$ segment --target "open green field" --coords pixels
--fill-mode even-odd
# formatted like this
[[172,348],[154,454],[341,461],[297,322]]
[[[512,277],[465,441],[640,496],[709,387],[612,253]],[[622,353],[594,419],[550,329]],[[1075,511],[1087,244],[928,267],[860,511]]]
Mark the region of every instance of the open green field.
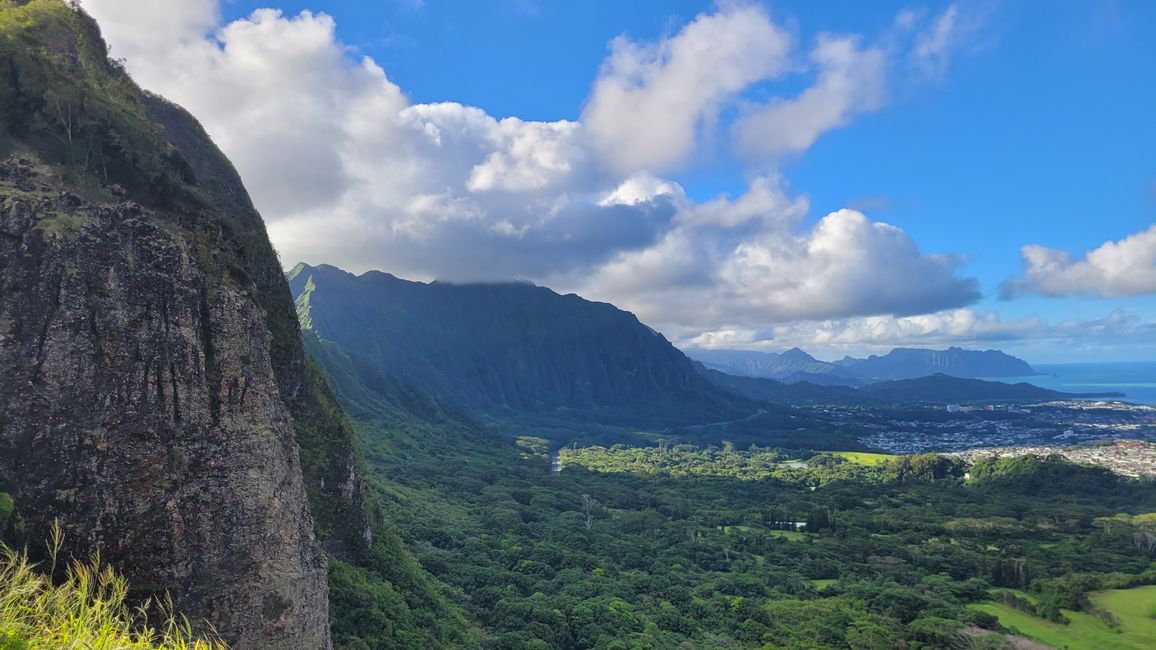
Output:
[[813,579],[809,581],[816,590],[821,590],[837,582],[837,579]]
[[732,532],[749,532],[752,530],[752,526],[741,525],[733,525],[729,526],[719,526],[718,528],[724,532],[728,534]]
[[988,602],[971,606],[998,617],[1001,624],[1024,635],[1057,648],[1072,650],[1149,649],[1156,647],[1156,586],[1097,592],[1090,595],[1092,602],[1099,607],[1111,612],[1121,623],[1114,629],[1093,614],[1063,610],[1063,614],[1072,621],[1068,625],[1056,624],[999,603]]
[[795,541],[802,541],[807,539],[807,535],[802,532],[785,530],[767,530],[757,529],[750,526],[740,525],[732,525],[730,526],[719,526],[718,529],[727,534],[735,532],[750,532],[754,530],[764,532],[770,536]]
[[843,451],[832,452],[832,455],[844,458],[854,463],[865,465],[877,465],[898,457],[894,455],[863,452]]

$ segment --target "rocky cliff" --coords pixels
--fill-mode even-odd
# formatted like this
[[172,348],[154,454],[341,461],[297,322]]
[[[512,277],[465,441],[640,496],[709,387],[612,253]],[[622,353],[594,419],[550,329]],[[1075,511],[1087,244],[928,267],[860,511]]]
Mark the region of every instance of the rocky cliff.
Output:
[[47,539],[51,519],[63,522],[69,551],[81,557],[98,551],[143,591],[169,590],[177,608],[195,620],[209,620],[238,648],[322,648],[328,646],[325,559],[314,541],[291,416],[281,400],[269,355],[271,337],[251,284],[217,281],[198,264],[181,236],[156,224],[156,216],[136,203],[96,204],[48,189],[30,161],[9,159],[0,173],[0,361],[0,476],[29,527],[29,540]]
[[232,167],[188,113],[140,90],[108,56],[95,23],[62,0],[0,1],[0,169],[0,492],[11,493],[23,543],[38,544],[57,517],[66,529],[66,555],[86,557],[95,552],[125,573],[141,596],[166,591],[195,625],[212,624],[234,648],[314,649],[330,647],[325,548],[339,558],[356,561],[368,551],[374,534],[362,495],[359,457],[350,427],[301,347],[291,296],[261,221]]
[[682,417],[691,412],[701,420],[726,418],[729,411],[745,413],[747,406],[701,377],[687,357],[633,315],[606,303],[593,302],[525,283],[477,284],[425,283],[406,281],[378,271],[355,276],[334,267],[298,265],[289,275],[302,324],[345,353],[363,384],[384,390],[398,382],[451,407],[507,412],[543,411],[561,408]]

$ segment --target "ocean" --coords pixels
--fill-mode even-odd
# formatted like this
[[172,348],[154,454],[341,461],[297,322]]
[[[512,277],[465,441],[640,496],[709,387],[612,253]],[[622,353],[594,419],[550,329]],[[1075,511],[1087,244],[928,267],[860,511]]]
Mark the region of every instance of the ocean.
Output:
[[1036,376],[999,378],[998,381],[1013,383],[1023,381],[1042,387],[1065,392],[1123,392],[1126,396],[1122,401],[1156,405],[1156,362],[1123,362],[1119,363],[1040,364],[1033,364],[1034,369],[1043,374]]

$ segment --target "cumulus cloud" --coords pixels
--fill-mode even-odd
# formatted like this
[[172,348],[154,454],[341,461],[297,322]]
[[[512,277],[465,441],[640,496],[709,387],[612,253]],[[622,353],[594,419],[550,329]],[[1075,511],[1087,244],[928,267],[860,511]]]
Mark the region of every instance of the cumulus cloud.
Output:
[[1005,282],[1002,288],[1002,295],[1008,298],[1030,293],[1053,297],[1080,295],[1096,297],[1125,297],[1156,293],[1156,225],[1118,241],[1108,241],[1076,260],[1067,252],[1033,244],[1023,247],[1022,254],[1026,268],[1023,276]]
[[679,165],[692,153],[704,125],[712,122],[723,104],[753,83],[782,74],[789,64],[790,34],[774,24],[760,5],[733,2],[716,13],[701,14],[673,36],[654,43],[640,44],[621,36],[611,43],[610,54],[599,74],[581,119],[589,129],[593,146],[615,170],[628,172],[644,168],[657,173]]
[[123,1],[84,2],[85,9],[99,17],[101,28],[106,39],[116,44],[117,50],[113,56],[131,58],[135,66],[141,63],[140,59],[172,44],[186,45],[203,38],[217,27],[220,17],[219,0],[186,0],[182,2],[150,2],[138,0]]
[[885,93],[885,54],[880,48],[862,47],[857,37],[835,37],[823,35],[811,53],[811,60],[820,71],[817,83],[795,98],[777,101],[752,109],[734,124],[733,133],[737,150],[750,159],[773,160],[781,156],[806,150],[825,132],[846,125],[856,114],[877,109],[883,104]]
[[896,17],[891,30],[875,41],[869,43],[860,35],[819,34],[803,69],[815,73],[815,82],[794,97],[773,99],[763,103],[745,102],[743,113],[730,129],[736,152],[753,163],[771,166],[783,158],[806,151],[825,133],[846,126],[857,116],[880,109],[888,102],[889,81],[897,80],[900,87],[917,85],[921,81],[942,76],[960,50],[973,44],[986,19],[983,11],[976,7],[965,8],[958,4],[951,4],[938,15],[930,16],[923,10],[902,10]]
[[580,287],[583,293],[628,306],[645,320],[667,329],[757,326],[768,323],[869,314],[920,314],[968,304],[980,298],[975,279],[958,277],[958,257],[923,253],[905,232],[886,223],[873,222],[860,212],[845,209],[828,214],[810,228],[802,223],[807,211],[806,200],[790,198],[773,178],[759,178],[737,201],[717,200],[682,211],[658,245],[625,253],[603,266]]
[[795,320],[889,313],[904,315],[963,306],[977,298],[975,280],[959,276],[959,258],[922,252],[905,232],[853,210],[840,210],[809,224],[807,199],[789,192],[782,177],[761,165],[741,196],[692,201],[677,181],[661,175],[697,153],[721,112],[744,101],[751,109],[738,128],[758,156],[805,149],[822,133],[883,102],[884,58],[892,55],[854,36],[822,36],[811,50],[809,64],[819,71],[814,84],[797,97],[752,104],[741,95],[755,85],[796,70],[792,36],[758,4],[726,1],[655,43],[615,39],[579,121],[497,119],[479,108],[451,102],[414,104],[375,61],[356,55],[338,40],[332,17],[307,11],[291,16],[268,8],[223,26],[213,0],[83,0],[111,40],[113,56],[123,56],[138,82],[190,109],[239,169],[285,262],[329,262],[356,271],[380,269],[419,279],[484,280],[524,278],[618,303],[666,329],[740,327]]
[[886,352],[898,346],[930,348],[941,348],[953,345],[981,348],[997,346],[1002,349],[1029,353],[1061,348],[1072,358],[1089,355],[1126,351],[1130,349],[1146,350],[1156,343],[1156,323],[1118,309],[1100,318],[1049,323],[1035,315],[1013,320],[1003,320],[996,315],[965,308],[907,317],[881,316],[798,322],[765,328],[728,328],[688,333],[682,338],[675,338],[676,344],[688,348],[724,348],[779,351],[799,346],[821,358],[836,359],[845,355],[860,356]]

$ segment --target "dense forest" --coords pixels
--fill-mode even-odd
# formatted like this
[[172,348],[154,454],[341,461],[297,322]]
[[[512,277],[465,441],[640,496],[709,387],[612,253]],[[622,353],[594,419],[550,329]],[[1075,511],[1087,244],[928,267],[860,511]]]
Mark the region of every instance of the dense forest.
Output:
[[[1111,612],[1098,612],[1089,592],[1156,583],[1156,522],[1143,514],[1156,510],[1156,485],[1051,458],[991,459],[972,465],[934,455],[892,457],[723,446],[596,447],[561,450],[562,472],[550,475],[551,442],[528,435],[512,440],[450,417],[436,424],[400,413],[359,423],[375,489],[414,555],[480,630],[480,645],[489,648],[891,648],[1004,647],[1008,642],[997,618],[975,604],[997,602],[1044,621],[1066,624],[1065,612],[1086,612],[1111,622]],[[333,613],[355,621],[356,609]]]
[[[399,549],[411,553],[433,615],[420,600],[408,599],[405,618],[396,616],[388,603],[407,598],[404,589],[384,594],[374,581],[331,580],[335,644],[357,649],[399,646],[432,620],[440,627],[426,643],[456,648],[464,638],[482,648],[915,648],[1012,647],[1016,632],[1036,633],[1010,615],[1067,632],[1095,620],[1096,632],[1126,639],[1135,631],[1101,596],[1105,591],[1155,583],[1156,485],[1054,458],[991,459],[972,464],[936,455],[890,456],[869,453],[858,440],[867,428],[912,419],[938,422],[953,415],[919,406],[800,408],[761,402],[743,413],[700,424],[643,401],[628,418],[617,408],[537,408],[502,413],[432,398],[383,366],[377,367],[306,327],[306,347],[328,376],[357,429],[370,487]],[[1015,421],[1029,416],[1008,411],[967,416]]]

